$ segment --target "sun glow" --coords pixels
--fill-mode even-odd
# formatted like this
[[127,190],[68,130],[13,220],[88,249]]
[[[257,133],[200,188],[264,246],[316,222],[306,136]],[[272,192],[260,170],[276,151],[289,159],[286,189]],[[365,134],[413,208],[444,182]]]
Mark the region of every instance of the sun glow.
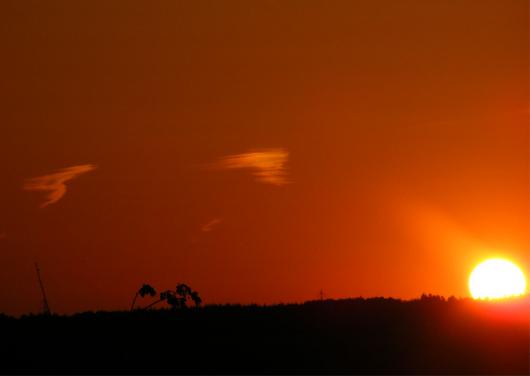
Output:
[[470,275],[469,280],[469,287],[471,294],[474,299],[498,299],[523,295],[526,290],[526,282],[524,274],[516,265],[509,261],[502,259],[489,259],[476,266]]

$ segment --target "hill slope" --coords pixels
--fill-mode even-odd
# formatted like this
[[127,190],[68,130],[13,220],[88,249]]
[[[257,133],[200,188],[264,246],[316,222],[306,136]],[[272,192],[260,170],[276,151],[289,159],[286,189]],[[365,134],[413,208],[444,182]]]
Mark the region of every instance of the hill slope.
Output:
[[0,370],[4,373],[217,373],[349,373],[376,374],[380,373],[503,374],[529,374],[529,299],[501,304],[480,303],[467,300],[446,300],[436,297],[425,297],[420,300],[406,302],[380,298],[309,302],[299,305],[255,306],[207,306],[199,309],[84,313],[68,316],[27,316],[17,319],[4,316],[0,318],[2,360]]

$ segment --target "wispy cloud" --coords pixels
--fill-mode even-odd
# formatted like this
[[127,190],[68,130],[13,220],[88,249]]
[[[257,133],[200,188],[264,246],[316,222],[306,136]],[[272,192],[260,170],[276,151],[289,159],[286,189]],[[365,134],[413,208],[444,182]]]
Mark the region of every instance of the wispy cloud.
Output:
[[24,190],[31,191],[41,191],[48,192],[45,202],[40,206],[43,208],[60,200],[65,195],[67,188],[65,184],[66,182],[75,178],[84,173],[94,170],[97,166],[90,164],[85,164],[66,168],[59,170],[56,172],[48,175],[27,179],[23,187]]
[[218,162],[218,167],[225,169],[251,169],[257,181],[264,183],[280,186],[290,183],[287,178],[286,165],[290,154],[284,149],[279,148],[277,149],[272,149],[258,150],[240,154],[231,155],[221,158]]
[[201,231],[205,232],[209,232],[212,231],[213,228],[221,222],[221,220],[216,218],[208,222],[203,226],[202,225]]

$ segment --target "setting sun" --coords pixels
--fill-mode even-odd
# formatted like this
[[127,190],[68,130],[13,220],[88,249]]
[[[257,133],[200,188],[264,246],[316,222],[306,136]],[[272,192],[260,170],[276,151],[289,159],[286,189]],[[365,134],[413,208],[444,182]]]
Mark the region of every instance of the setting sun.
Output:
[[526,282],[524,274],[516,265],[509,261],[502,259],[489,259],[476,266],[470,275],[469,280],[469,287],[471,294],[474,299],[497,299],[516,296],[524,294],[526,289]]

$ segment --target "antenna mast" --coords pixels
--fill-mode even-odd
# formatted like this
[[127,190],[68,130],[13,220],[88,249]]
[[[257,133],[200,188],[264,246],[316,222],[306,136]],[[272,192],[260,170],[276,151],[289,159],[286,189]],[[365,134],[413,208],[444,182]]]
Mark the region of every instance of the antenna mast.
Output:
[[35,266],[38,280],[42,295],[43,299],[42,302],[42,306],[43,314],[47,315],[50,314],[50,310],[47,298],[45,292],[44,285],[41,278],[40,271],[39,267],[37,262],[35,262]]

